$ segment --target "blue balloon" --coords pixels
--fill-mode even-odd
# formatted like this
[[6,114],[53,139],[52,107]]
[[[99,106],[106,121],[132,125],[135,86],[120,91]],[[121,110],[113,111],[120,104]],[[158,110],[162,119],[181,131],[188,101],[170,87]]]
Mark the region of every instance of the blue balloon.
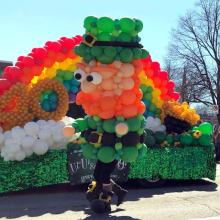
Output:
[[49,104],[48,100],[44,100],[41,104],[42,109],[47,112],[51,111],[50,110],[50,102]]
[[147,105],[147,107],[150,106],[150,104],[151,104],[149,100],[143,100],[143,101],[146,107]]
[[58,98],[58,95],[55,93],[53,93],[49,95],[49,100],[52,102],[57,102]]
[[75,86],[71,86],[70,89],[71,92],[76,93],[77,93],[79,89],[77,89],[79,88]]
[[68,92],[70,89],[70,85],[69,81],[64,81],[63,83],[65,87],[67,90]]
[[78,87],[80,83],[80,82],[75,79],[75,77],[74,77],[70,80],[70,84]]

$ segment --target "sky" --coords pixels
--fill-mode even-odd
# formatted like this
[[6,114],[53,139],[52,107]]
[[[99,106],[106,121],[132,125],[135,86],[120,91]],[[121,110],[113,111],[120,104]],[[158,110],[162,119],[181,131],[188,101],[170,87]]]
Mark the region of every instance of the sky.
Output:
[[0,2],[0,60],[16,61],[18,56],[22,55],[26,55],[35,47],[42,47],[47,40],[57,41],[61,36],[71,37],[85,33],[83,26],[83,21],[86,16],[93,15],[99,17],[106,16],[116,18],[128,17],[141,19],[144,24],[144,28],[140,35],[142,44],[150,53],[154,61],[158,61],[162,64],[167,52],[171,29],[177,26],[179,16],[183,15],[190,9],[194,7],[196,0],[186,0],[182,1],[178,0],[113,0],[95,0],[91,1],[87,0],[33,0],[6,0]]

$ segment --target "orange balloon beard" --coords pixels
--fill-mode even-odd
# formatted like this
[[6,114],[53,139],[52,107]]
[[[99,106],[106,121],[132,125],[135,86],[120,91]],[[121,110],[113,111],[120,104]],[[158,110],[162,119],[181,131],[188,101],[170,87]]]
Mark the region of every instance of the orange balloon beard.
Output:
[[[135,71],[131,78],[133,79],[134,83],[133,88],[129,89],[121,89],[121,94],[115,94],[113,91],[109,90],[100,89],[101,86],[97,87],[96,91],[90,93],[86,93],[81,91],[77,94],[76,101],[76,105],[82,105],[83,109],[84,109],[86,114],[93,116],[98,116],[103,119],[109,119],[117,116],[121,116],[125,118],[135,117],[139,114],[143,114],[145,110],[145,106],[143,102],[141,102],[142,96],[142,92],[139,88],[140,80],[139,82],[138,76],[140,72],[140,67],[141,63],[136,61],[132,63],[135,68]],[[112,67],[112,65],[105,65],[108,70],[108,66]],[[121,70],[119,68],[117,72]],[[117,74],[113,76],[114,78]]]

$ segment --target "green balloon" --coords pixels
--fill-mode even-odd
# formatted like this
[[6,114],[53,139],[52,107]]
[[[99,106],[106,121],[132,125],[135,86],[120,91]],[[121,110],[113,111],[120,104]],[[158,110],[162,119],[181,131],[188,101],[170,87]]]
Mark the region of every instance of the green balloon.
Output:
[[156,140],[156,143],[160,144],[161,143],[166,139],[166,134],[163,132],[158,131],[156,132],[155,132],[154,136]]
[[139,32],[143,29],[143,25],[142,21],[141,21],[137,19],[135,19],[135,31]]
[[100,41],[111,41],[111,35],[110,34],[106,32],[103,32],[97,35],[97,39]]
[[205,122],[201,124],[198,129],[202,134],[206,134],[211,135],[213,131],[213,127],[211,123],[207,122]]
[[84,23],[84,28],[88,31],[90,31],[91,28],[96,26],[97,18],[93,16],[89,16],[85,18]]
[[156,106],[155,105],[151,103],[149,109],[150,112],[155,113],[156,111]]
[[65,71],[63,75],[63,79],[66,80],[71,80],[73,77],[73,73],[69,71]]
[[96,129],[97,125],[96,127],[96,123],[95,120],[91,117],[87,117],[86,120],[87,118],[88,127],[92,129]]
[[140,85],[140,88],[144,94],[145,93],[147,92],[147,86],[143,84]]
[[131,36],[127,33],[122,32],[118,37],[118,40],[121,41],[126,42],[130,42],[131,40]]
[[145,93],[143,97],[144,100],[149,100],[150,102],[152,98],[152,94],[150,93]]
[[184,134],[180,135],[180,143],[183,145],[191,145],[193,141],[193,137],[189,134]]
[[110,120],[105,120],[104,119],[103,124],[102,127],[103,125],[103,130],[110,133],[114,133],[115,131],[116,121],[113,119],[108,119]]
[[83,56],[84,61],[87,63],[88,63],[95,58],[90,54],[88,52],[87,54]]
[[99,28],[95,27],[90,29],[90,33],[94,36],[96,36],[98,33],[98,29]]
[[125,147],[122,149],[122,153],[121,157],[123,161],[128,162],[133,162],[137,159],[138,155],[138,149],[135,147]]
[[97,57],[97,60],[104,64],[109,64],[113,62],[115,60],[113,58],[106,55],[102,55],[102,56]]
[[142,120],[137,117],[134,117],[127,119],[127,121],[126,121],[128,125],[129,129],[129,131],[134,132],[136,132],[141,128]]
[[84,131],[88,129],[88,127],[87,120],[84,120],[83,118],[79,118],[77,119],[72,123],[75,124],[76,124],[80,131]]
[[102,17],[100,18],[99,18],[97,22],[97,26],[101,31],[106,32],[112,32],[114,28],[114,22],[111,18],[107,17]]
[[55,79],[56,80],[63,84],[63,79],[60,77],[56,76]]
[[169,134],[168,136],[167,134],[166,140],[169,145],[173,145],[174,141],[174,139],[173,135]]
[[148,57],[149,53],[147,50],[143,49],[142,50],[142,56],[140,57],[144,58]]
[[146,146],[151,148],[155,146],[156,142],[155,138],[151,135],[149,133],[147,136],[146,134],[146,139],[145,144],[148,145]]
[[142,53],[141,49],[133,49],[134,58],[136,59],[140,59],[142,57]]
[[99,46],[93,46],[91,49],[91,54],[96,57],[101,56],[103,53],[103,49]]
[[88,144],[83,144],[81,145],[83,156],[89,159],[97,159],[96,153],[95,155],[94,153],[94,149],[95,149],[92,145]]
[[131,50],[132,49],[124,48],[126,49],[122,49],[120,53],[120,55],[121,61],[127,63],[127,62],[131,62],[133,59],[133,54]]
[[212,139],[210,135],[206,134],[202,134],[199,138],[199,144],[203,146],[208,146],[212,143]]
[[132,19],[128,18],[123,18],[121,19],[120,20],[120,25],[122,32],[128,33],[132,33],[134,31],[135,27],[135,23]]
[[104,54],[110,57],[114,58],[116,56],[117,52],[116,48],[111,46],[107,47],[104,49]]
[[98,150],[98,154],[97,156],[100,161],[104,163],[109,163],[113,161],[115,157],[115,153],[116,153],[114,149],[111,147],[101,147],[99,151]]

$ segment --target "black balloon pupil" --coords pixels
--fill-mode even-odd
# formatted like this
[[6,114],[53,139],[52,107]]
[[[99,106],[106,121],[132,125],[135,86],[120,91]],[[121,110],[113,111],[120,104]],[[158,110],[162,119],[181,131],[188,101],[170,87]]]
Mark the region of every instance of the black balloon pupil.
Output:
[[79,80],[82,78],[81,74],[80,73],[76,73],[75,76],[76,79]]
[[87,81],[89,82],[93,81],[93,76],[89,75],[88,77],[87,75]]

